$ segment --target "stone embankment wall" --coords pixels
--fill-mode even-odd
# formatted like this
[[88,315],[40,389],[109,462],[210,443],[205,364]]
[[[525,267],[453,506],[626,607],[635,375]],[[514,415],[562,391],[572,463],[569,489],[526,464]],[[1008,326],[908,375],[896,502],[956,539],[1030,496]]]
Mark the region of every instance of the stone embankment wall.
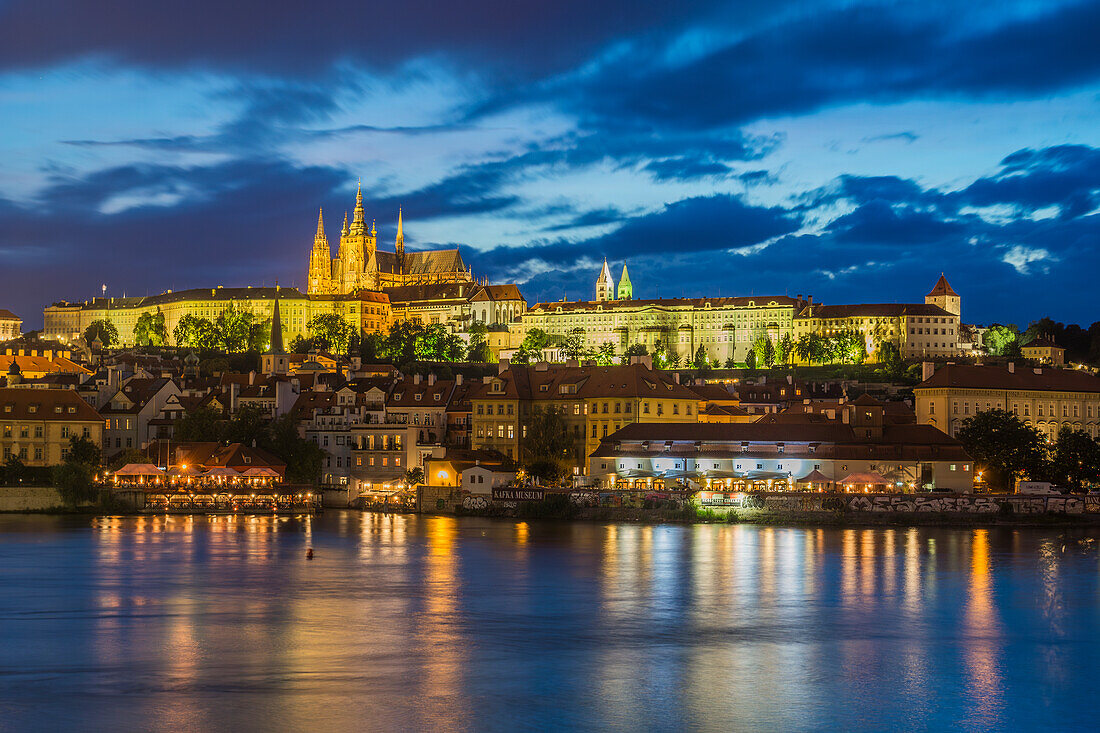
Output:
[[0,487],[0,512],[41,511],[58,509],[63,507],[64,503],[54,487],[16,486],[14,487]]
[[807,512],[900,513],[986,514],[1009,513],[1016,515],[1100,515],[1100,496],[1068,496],[1058,495],[1044,496],[1022,495],[966,495],[860,494],[856,495],[836,494],[804,494],[787,493],[755,495],[754,508],[782,514]]

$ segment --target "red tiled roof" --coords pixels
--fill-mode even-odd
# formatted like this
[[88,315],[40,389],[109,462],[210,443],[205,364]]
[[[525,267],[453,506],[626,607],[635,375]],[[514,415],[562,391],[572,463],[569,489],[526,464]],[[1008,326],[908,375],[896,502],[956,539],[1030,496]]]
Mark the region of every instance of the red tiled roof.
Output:
[[1012,373],[1007,367],[948,364],[940,368],[928,379],[916,386],[914,390],[940,388],[983,389],[1079,392],[1100,392],[1100,378],[1085,372],[1067,369],[1039,368],[1035,369],[1017,365]]
[[943,273],[941,275],[933,289],[929,292],[928,296],[939,296],[941,295],[954,296],[958,297],[958,295],[948,283]]
[[87,421],[100,422],[100,415],[73,390],[63,389],[40,389],[0,388],[0,420]]

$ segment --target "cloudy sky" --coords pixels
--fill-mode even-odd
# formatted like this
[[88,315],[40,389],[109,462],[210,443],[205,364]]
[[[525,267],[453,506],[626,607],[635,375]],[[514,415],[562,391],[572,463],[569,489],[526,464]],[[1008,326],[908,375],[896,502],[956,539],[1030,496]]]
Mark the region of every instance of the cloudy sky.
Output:
[[501,0],[308,3],[207,0],[157,4],[143,0],[0,0],[0,302],[36,328],[49,301],[91,297],[106,282],[111,294],[137,295],[199,286],[302,282],[320,205],[333,243],[361,176],[368,218],[377,218],[381,242],[391,247],[398,205],[404,207],[409,248],[459,244],[473,269],[497,282],[518,281],[529,301],[590,298],[602,259],[629,266],[637,297],[808,292],[824,302],[920,301],[942,270],[963,297],[965,321],[1025,323],[1044,315],[1087,324],[1100,318],[1092,296],[1100,265],[1100,4],[1076,2],[829,2],[669,0],[520,2]]

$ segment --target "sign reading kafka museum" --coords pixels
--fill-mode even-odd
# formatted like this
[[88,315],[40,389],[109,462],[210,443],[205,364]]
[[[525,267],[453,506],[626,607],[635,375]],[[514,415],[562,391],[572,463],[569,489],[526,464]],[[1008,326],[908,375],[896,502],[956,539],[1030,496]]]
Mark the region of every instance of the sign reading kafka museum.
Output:
[[541,501],[544,497],[544,493],[542,489],[493,488],[491,494],[493,501]]

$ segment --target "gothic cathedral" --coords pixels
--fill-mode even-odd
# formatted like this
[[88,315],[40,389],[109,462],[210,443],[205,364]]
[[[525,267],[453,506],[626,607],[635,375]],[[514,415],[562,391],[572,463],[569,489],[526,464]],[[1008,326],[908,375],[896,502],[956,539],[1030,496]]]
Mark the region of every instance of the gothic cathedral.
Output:
[[350,225],[346,213],[341,231],[337,256],[331,258],[329,244],[324,230],[323,211],[319,215],[317,230],[309,262],[307,294],[353,294],[360,290],[380,291],[384,289],[409,285],[474,282],[472,272],[465,266],[458,249],[405,252],[402,216],[400,210],[394,252],[378,251],[376,229],[373,220],[369,232],[366,226],[361,186],[357,190],[355,207]]

